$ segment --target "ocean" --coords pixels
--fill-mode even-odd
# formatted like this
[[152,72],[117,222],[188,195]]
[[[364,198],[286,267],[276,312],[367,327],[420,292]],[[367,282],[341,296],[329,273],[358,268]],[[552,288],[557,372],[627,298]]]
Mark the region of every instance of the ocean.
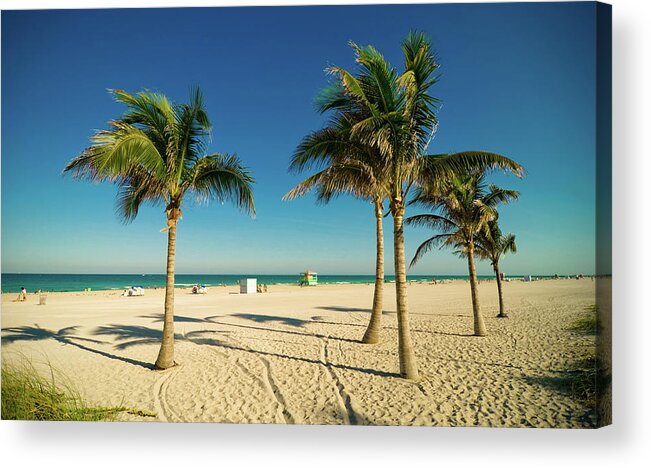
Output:
[[[1,278],[1,292],[19,292],[23,286],[30,292],[37,290],[56,292],[82,291],[89,287],[93,290],[120,290],[133,286],[142,286],[146,288],[165,286],[165,274],[30,274],[2,273]],[[176,274],[175,279],[175,286],[180,287],[202,284],[207,286],[228,285],[238,285],[241,278],[257,278],[258,284],[296,284],[299,278],[299,274],[289,275],[249,274]],[[320,284],[374,283],[375,275],[319,275],[318,280]],[[408,275],[408,281],[421,281],[467,279],[465,275]],[[386,275],[385,280],[389,282],[394,280],[394,275]],[[479,279],[494,277],[480,275]]]

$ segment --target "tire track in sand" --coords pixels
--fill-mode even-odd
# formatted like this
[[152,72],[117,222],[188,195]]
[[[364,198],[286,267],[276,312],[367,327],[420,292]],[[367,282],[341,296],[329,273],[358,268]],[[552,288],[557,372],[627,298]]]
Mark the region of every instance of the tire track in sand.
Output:
[[159,378],[154,384],[152,388],[153,400],[155,410],[162,422],[170,422],[170,417],[179,419],[177,415],[172,411],[166,397],[168,387],[170,383],[177,374],[171,370],[163,371],[164,375]]
[[355,410],[353,409],[350,395],[332,367],[328,357],[329,353],[328,347],[329,341],[327,338],[321,340],[322,344],[320,352],[320,360],[330,376],[335,390],[335,396],[345,425],[355,425],[359,424],[359,418]]
[[264,377],[265,386],[270,393],[275,399],[279,406],[279,414],[282,418],[284,424],[296,424],[295,418],[288,409],[286,401],[274,379],[269,360],[260,356],[256,356],[263,364],[265,370]]
[[286,401],[279,387],[276,383],[273,374],[270,363],[268,359],[258,355],[259,354],[241,341],[231,336],[228,338],[239,346],[243,350],[253,355],[263,366],[263,373],[262,377],[253,374],[247,367],[240,363],[238,358],[234,363],[246,374],[258,381],[276,403],[277,407],[277,422],[283,424],[296,424],[296,419],[288,409]]

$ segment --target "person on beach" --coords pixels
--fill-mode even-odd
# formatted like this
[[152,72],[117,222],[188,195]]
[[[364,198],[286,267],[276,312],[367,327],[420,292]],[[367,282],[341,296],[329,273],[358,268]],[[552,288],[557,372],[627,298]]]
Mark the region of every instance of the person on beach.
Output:
[[27,291],[25,287],[22,287],[21,290],[19,297],[19,300],[22,302],[27,300]]

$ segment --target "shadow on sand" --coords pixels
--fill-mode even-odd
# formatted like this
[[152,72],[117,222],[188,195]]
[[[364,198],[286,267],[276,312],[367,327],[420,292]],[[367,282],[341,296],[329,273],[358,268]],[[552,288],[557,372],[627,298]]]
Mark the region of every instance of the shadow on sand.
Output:
[[[205,330],[198,330],[181,335],[175,335],[175,339],[186,341],[201,345],[206,345],[224,349],[249,353],[262,356],[286,359],[338,369],[354,371],[382,377],[400,377],[399,374],[373,369],[333,363],[310,358],[253,349],[249,347],[240,346],[212,337],[216,334],[227,334],[229,331]],[[96,330],[96,334],[114,336],[118,340],[129,340],[114,346],[121,348],[141,344],[150,344],[153,339],[156,343],[160,342],[162,332],[155,329],[139,326],[108,325],[110,326],[100,327]],[[294,334],[300,333],[255,327],[257,329]],[[233,324],[223,323],[223,325],[238,326]],[[221,322],[211,322],[221,324]],[[309,336],[316,335],[303,334]]]
[[87,338],[78,337],[73,334],[79,326],[71,326],[55,331],[42,328],[35,323],[34,326],[30,326],[3,328],[2,332],[7,334],[2,337],[2,343],[11,343],[19,341],[38,341],[52,339],[66,345],[70,345],[75,347],[111,359],[116,360],[148,369],[154,369],[152,364],[113,354],[86,346],[80,342],[96,344],[107,344],[106,342]]
[[[268,332],[287,334],[325,339],[335,340],[352,343],[359,343],[358,340],[349,339],[336,336],[290,330],[286,330],[274,328],[255,326],[216,320],[218,318],[225,318],[231,316],[216,315],[207,317],[204,320],[211,323],[221,325]],[[265,320],[256,320],[254,319],[261,316],[253,314],[234,314],[232,316],[265,323]],[[298,320],[286,317],[273,317],[274,321],[278,321],[282,322]],[[313,322],[305,320],[301,320],[301,326],[311,323],[324,323],[322,322]],[[294,324],[293,326],[298,326]]]
[[[177,323],[183,322],[194,323],[205,323],[206,321],[205,319],[176,315],[174,315],[174,322]],[[137,318],[151,319],[154,322],[164,322],[164,314],[161,313],[159,314],[142,315]]]
[[568,375],[559,375],[557,376],[524,376],[523,379],[526,383],[533,385],[540,386],[550,390],[558,392],[565,395],[571,395],[572,391],[572,378]]
[[[340,326],[346,326],[367,328],[368,324],[366,323],[334,322],[323,319],[321,316],[313,316],[311,319],[311,323],[316,323]],[[465,337],[470,337],[475,335],[468,333],[463,333],[445,332],[434,330],[428,330],[415,328],[411,328],[411,332],[439,335]],[[320,309],[337,311],[356,312],[362,312],[366,311],[370,313],[370,309],[352,309],[333,306],[327,307],[319,307]],[[393,326],[389,326],[385,324],[381,329],[390,330],[397,330],[397,327]],[[382,315],[395,315],[395,312],[388,311],[384,311]],[[410,314],[411,315],[423,315],[434,316],[427,314]]]
[[370,313],[373,309],[363,308],[348,307],[340,306],[319,306],[318,309],[337,312],[353,312]]
[[[122,350],[134,346],[143,345],[160,344],[162,341],[162,330],[158,329],[150,328],[144,326],[122,325],[112,324],[98,327],[92,332],[96,335],[110,336],[120,343],[114,344],[114,348]],[[214,339],[203,339],[199,341],[193,339],[194,332],[183,334],[175,334],[173,338],[177,341],[188,341],[204,345],[218,345],[220,342]]]
[[265,315],[244,313],[237,313],[229,315],[231,316],[253,321],[260,323],[269,323],[278,322],[284,325],[288,325],[297,327],[301,327],[309,323],[309,321],[296,318],[286,317],[282,317]]

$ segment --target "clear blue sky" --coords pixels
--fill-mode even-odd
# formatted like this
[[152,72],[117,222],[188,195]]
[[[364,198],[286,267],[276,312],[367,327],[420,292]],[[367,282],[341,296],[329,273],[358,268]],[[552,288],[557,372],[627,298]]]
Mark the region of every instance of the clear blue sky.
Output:
[[[500,210],[503,231],[516,233],[519,252],[502,262],[506,273],[568,274],[594,272],[595,220],[595,6],[591,3],[431,5],[56,11],[2,12],[2,272],[123,273],[163,273],[165,265],[166,235],[158,232],[165,224],[162,209],[145,207],[131,225],[122,225],[114,211],[115,186],[75,181],[60,174],[67,161],[85,149],[94,130],[103,128],[124,109],[107,94],[108,87],[135,92],[145,88],[162,92],[179,102],[187,99],[190,85],[200,84],[214,128],[210,151],[236,152],[254,172],[257,218],[253,220],[227,205],[187,206],[178,230],[177,273],[295,273],[308,267],[325,274],[371,274],[374,270],[374,219],[371,205],[346,197],[325,206],[316,206],[312,197],[285,203],[280,198],[302,178],[287,173],[288,158],[306,133],[321,127],[325,119],[314,111],[314,98],[327,81],[323,68],[334,64],[351,69],[355,62],[348,41],[376,45],[397,67],[401,66],[400,40],[412,29],[424,30],[432,40],[441,62],[441,79],[432,92],[443,101],[439,131],[430,148],[436,152],[478,149],[502,153],[525,165],[528,175],[524,180],[496,173],[490,180],[521,191],[521,200]],[[467,274],[465,262],[442,250],[425,257],[410,274]],[[407,228],[406,249],[408,258],[429,234],[426,230]],[[392,273],[391,221],[385,220],[387,273]],[[479,274],[490,273],[489,264],[481,263]]]

